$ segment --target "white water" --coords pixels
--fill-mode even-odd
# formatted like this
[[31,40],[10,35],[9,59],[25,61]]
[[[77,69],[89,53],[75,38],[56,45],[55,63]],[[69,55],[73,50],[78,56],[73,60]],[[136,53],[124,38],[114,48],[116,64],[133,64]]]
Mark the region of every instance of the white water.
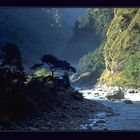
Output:
[[[125,99],[129,99],[129,100],[133,101],[133,104],[126,104],[122,101],[124,100],[118,100],[114,101],[108,100],[104,98],[105,92],[106,91],[102,91],[95,89],[91,90],[83,90],[79,91],[82,92],[84,96],[84,98],[94,100],[96,100],[104,104],[109,107],[110,107],[115,111],[113,112],[117,113],[121,115],[107,117],[109,116],[104,112],[97,113],[96,116],[90,119],[89,120],[89,124],[83,124],[81,125],[81,129],[89,129],[89,128],[93,130],[106,130],[104,129],[111,130],[140,130],[140,93],[130,94],[132,93],[126,93],[125,95]],[[100,120],[102,120],[105,122],[99,123],[96,122]],[[94,94],[99,93],[101,94],[98,96]]]

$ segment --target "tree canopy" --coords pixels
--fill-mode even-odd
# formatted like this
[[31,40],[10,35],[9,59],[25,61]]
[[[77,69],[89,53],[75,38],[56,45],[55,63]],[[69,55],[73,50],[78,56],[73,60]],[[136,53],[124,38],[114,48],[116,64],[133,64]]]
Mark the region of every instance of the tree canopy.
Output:
[[22,61],[20,52],[17,46],[16,45],[16,44],[11,43],[7,43],[6,45],[1,48],[0,53],[0,82],[4,90],[7,90],[8,93],[11,92],[14,85],[19,86],[17,85],[23,84],[24,80],[25,80],[25,76],[24,69],[22,65]]
[[32,68],[31,66],[31,69],[36,69],[40,67],[42,67],[42,65],[47,66],[48,66],[52,74],[53,79],[54,77],[54,72],[58,70],[63,70],[68,72],[72,72],[75,73],[76,71],[76,69],[72,66],[71,65],[71,64],[66,61],[58,59],[54,56],[50,54],[45,54],[47,55],[43,55],[41,58],[41,62],[43,63],[39,64],[35,64]]

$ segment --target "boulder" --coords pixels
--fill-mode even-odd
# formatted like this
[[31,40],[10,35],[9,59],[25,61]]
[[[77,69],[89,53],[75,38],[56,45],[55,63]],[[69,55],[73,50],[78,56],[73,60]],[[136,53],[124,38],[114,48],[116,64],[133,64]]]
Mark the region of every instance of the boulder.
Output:
[[128,93],[135,93],[135,90],[134,89],[130,89],[129,88]]
[[98,91],[103,91],[103,89],[98,89]]
[[97,96],[99,96],[99,93],[93,93]]
[[107,94],[105,97],[110,100],[113,99],[120,99],[118,100],[123,99],[124,99],[124,94],[120,88],[118,91],[115,91],[112,93]]
[[124,100],[124,103],[128,104],[132,104],[134,103],[130,100]]
[[105,97],[99,97],[99,99],[105,99]]
[[47,122],[47,126],[51,127],[52,125],[52,123],[51,122]]
[[99,120],[95,123],[106,123],[106,121],[104,120]]

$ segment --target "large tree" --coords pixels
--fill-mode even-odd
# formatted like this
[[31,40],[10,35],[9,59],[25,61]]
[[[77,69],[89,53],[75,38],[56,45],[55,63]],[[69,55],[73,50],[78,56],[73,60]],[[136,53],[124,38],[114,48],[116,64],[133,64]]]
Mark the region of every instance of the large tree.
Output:
[[13,85],[18,84],[22,84],[25,79],[24,69],[22,65],[22,61],[20,52],[18,48],[15,44],[11,43],[7,43],[6,45],[1,48],[0,55],[0,74],[2,78],[1,80],[3,80],[0,82],[4,84],[7,89],[8,94],[10,92]]
[[41,67],[44,66],[48,67],[50,70],[51,71],[53,80],[55,79],[54,73],[58,70],[64,70],[65,72],[65,74],[69,72],[75,73],[76,71],[76,69],[72,66],[71,65],[71,64],[66,61],[60,60],[58,59],[54,56],[50,54],[45,54],[47,55],[43,55],[41,59],[42,64],[41,62],[41,64],[36,64],[32,67],[30,68],[32,69],[36,69]]
[[56,67],[58,60],[55,56],[49,54],[47,55],[42,56],[41,60],[42,62],[42,64],[44,64],[48,65],[52,74],[53,79],[54,77],[54,72],[56,71]]

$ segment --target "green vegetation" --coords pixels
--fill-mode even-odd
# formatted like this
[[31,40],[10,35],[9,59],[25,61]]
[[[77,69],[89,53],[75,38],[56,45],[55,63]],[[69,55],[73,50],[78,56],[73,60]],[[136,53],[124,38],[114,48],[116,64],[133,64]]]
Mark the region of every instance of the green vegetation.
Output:
[[[98,46],[93,52],[89,52],[89,53],[84,55],[80,60],[79,62],[79,66],[81,71],[88,71],[90,70],[95,71],[104,65],[103,50],[104,42],[106,38],[106,33],[111,22],[114,16],[114,13],[113,8],[89,8],[87,12],[87,15],[81,18],[79,23],[78,27],[82,28],[86,28],[89,27],[89,30],[93,30],[94,34],[97,34],[96,38],[101,38],[102,40],[102,45]],[[94,37],[94,36],[90,34],[90,37],[91,35],[93,39]]]
[[6,45],[1,48],[0,57],[0,88],[1,92],[4,92],[6,89],[8,94],[12,92],[13,91],[15,86],[20,87],[22,86],[24,81],[25,81],[25,76],[24,69],[22,65],[21,55],[19,50],[17,46],[16,45],[11,43],[7,43]]
[[91,62],[91,66],[90,66],[94,72],[95,71],[97,70],[101,72],[102,72],[103,68],[104,70],[104,64],[105,66],[104,62],[103,49],[103,44],[100,48],[95,50],[92,54]]
[[51,8],[47,10],[48,15],[52,18],[52,23],[50,24],[52,28],[53,27],[56,26],[61,27],[61,24],[62,20],[61,22],[62,18],[61,20],[61,15],[58,9],[54,8]]
[[[65,34],[65,30],[62,26],[62,21],[61,14],[62,14],[59,9],[55,8],[30,8],[32,9],[25,8],[21,9],[17,8],[1,8],[0,11],[0,41],[1,45],[4,45],[7,41],[12,42],[19,45],[19,50],[20,50],[22,54],[23,60],[23,65],[25,69],[29,69],[29,66],[34,64],[34,62],[38,60],[41,56],[38,54],[42,54],[45,52],[50,52],[55,55],[56,55],[56,53],[55,49],[58,49],[58,45],[61,53],[62,52],[66,41],[67,36]],[[30,61],[27,60],[30,59]],[[57,54],[59,53],[58,51]]]
[[49,71],[48,71],[44,68],[37,70],[34,74],[35,76],[40,77],[42,76],[45,77],[51,74],[50,73]]
[[82,57],[79,61],[79,68],[81,72],[89,71],[89,72],[93,71],[92,72],[98,71],[102,71],[104,68],[105,63],[104,65],[103,49],[103,44],[101,47],[96,49],[94,52],[90,53],[87,54]]
[[[44,55],[41,59],[41,64],[36,64],[30,69],[35,70],[41,68],[32,74],[27,75],[24,71],[22,64],[22,60],[20,52],[17,45],[12,43],[8,43],[3,46],[0,50],[0,106],[0,123],[3,129],[10,129],[11,121],[15,121],[24,119],[30,116],[34,116],[45,111],[46,112],[51,109],[55,108],[56,104],[62,104],[67,97],[68,100],[72,100],[82,101],[83,99],[82,94],[79,94],[71,88],[71,84],[69,80],[69,76],[68,73],[75,73],[76,70],[69,62],[57,59],[54,55]],[[55,74],[57,70],[61,70],[61,76],[56,76]],[[7,121],[3,119],[8,118]],[[47,67],[49,70],[48,72]]]
[[[90,53],[88,52],[92,52],[96,49],[103,43],[106,38],[105,34],[106,34],[108,28],[114,15],[113,10],[113,8],[89,8],[86,15],[81,17],[79,20],[76,20],[74,26],[73,30],[73,34],[71,38],[69,40],[67,45],[68,45],[66,50],[67,58],[73,60],[74,62],[78,62],[80,58],[85,57],[85,58],[82,59],[87,59],[86,57],[90,57]],[[72,58],[70,57],[73,56]],[[72,50],[74,51],[71,51]]]
[[79,60],[79,65],[78,63],[79,69],[81,72],[89,71],[92,69],[90,68],[91,62],[91,55],[92,55],[89,51],[89,53],[85,55]]
[[[113,8],[89,8],[87,11],[87,15],[81,18],[78,26],[79,28],[79,30],[86,28],[88,29],[89,33],[86,37],[89,35],[91,39],[92,36],[91,48],[89,53],[85,54],[80,58],[78,66],[79,66],[80,76],[82,79],[80,80],[84,81],[84,80],[91,85],[91,80],[93,85],[94,84],[95,84],[103,71],[105,69],[104,56],[104,50],[103,50],[105,39],[106,41],[106,34],[109,26],[114,16],[114,12]],[[90,73],[84,78],[83,79],[82,75],[87,72]],[[95,41],[100,42],[98,45]],[[89,42],[89,38],[88,36],[88,40]],[[94,34],[91,34],[92,33]],[[93,76],[95,77],[92,77]]]
[[109,85],[115,85],[128,86],[139,87],[140,85],[140,63],[139,59],[140,57],[140,27],[139,23],[140,21],[140,10],[136,8],[115,8],[114,11],[115,15],[113,20],[108,30],[107,35],[107,40],[105,44],[104,49],[105,64],[106,68],[103,73],[100,79],[100,81]]
[[94,24],[96,31],[96,33],[100,36],[101,36],[102,39],[105,39],[106,37],[106,33],[111,22],[114,16],[114,9],[112,8],[89,8],[88,11],[88,16],[92,18],[93,20],[94,18]]
[[75,83],[77,83],[81,85],[88,87],[92,86],[98,82],[98,79],[102,73],[105,68],[103,53],[103,44],[101,47],[97,49],[93,52],[83,56],[79,61],[79,67],[80,75],[78,75],[82,78]]

